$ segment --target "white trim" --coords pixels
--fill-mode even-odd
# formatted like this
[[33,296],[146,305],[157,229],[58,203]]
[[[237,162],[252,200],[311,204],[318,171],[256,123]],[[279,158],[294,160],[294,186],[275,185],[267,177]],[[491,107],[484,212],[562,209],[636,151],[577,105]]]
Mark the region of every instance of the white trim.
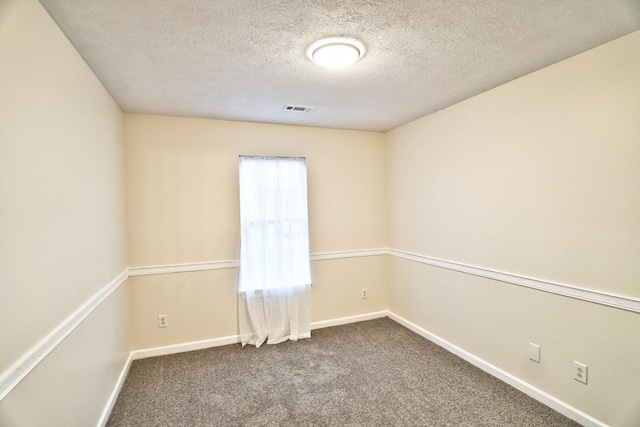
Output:
[[361,250],[343,251],[312,254],[310,255],[311,261],[315,261],[330,260],[350,258],[365,257],[385,255],[389,254],[388,253],[388,249],[369,249],[367,250]]
[[[144,349],[134,350],[132,353],[133,360],[179,353],[190,351],[240,343],[240,335],[233,335],[224,337],[196,341]],[[383,311],[368,313],[346,317],[314,322],[311,323],[312,330],[333,326],[343,325],[352,323],[380,318],[387,316],[387,310]]]
[[138,276],[187,272],[237,268],[240,263],[236,260],[230,260],[228,261],[218,261],[198,263],[173,264],[158,266],[135,267],[129,268],[129,276]]
[[[195,263],[175,264],[156,266],[131,267],[129,270],[129,276],[137,276],[201,271],[238,268],[239,264],[239,260],[227,260],[225,261],[216,261]],[[382,248],[380,249],[372,249],[319,253],[310,255],[311,261],[318,261],[351,258],[387,255],[389,250]]]
[[549,407],[584,426],[591,427],[607,427],[607,424],[587,414],[528,383],[484,360],[434,334],[407,320],[389,311],[387,316],[393,320],[416,333],[486,372]]
[[224,337],[202,340],[164,346],[136,350],[132,351],[132,358],[135,360],[153,357],[179,353],[215,347],[239,343],[240,339],[239,335],[233,335]]
[[[497,367],[440,337],[401,317],[387,310],[311,323],[312,330],[386,317],[387,317],[479,368],[565,416],[587,427],[608,427],[605,423],[591,416]],[[132,360],[178,353],[239,343],[240,339],[238,335],[224,337],[132,351],[101,419],[100,427],[104,427],[103,422],[107,421]]]
[[323,321],[311,322],[311,328],[313,330],[329,327],[343,325],[364,321],[387,317],[388,312],[385,310],[382,311],[374,312],[364,314],[345,317],[333,319]]
[[640,300],[606,293],[588,290],[562,284],[544,281],[527,277],[449,261],[438,259],[416,254],[388,248],[387,253],[392,256],[433,266],[503,282],[576,299],[625,310],[633,312],[640,313]]
[[[59,325],[0,376],[0,402],[91,313],[123,283],[128,277],[135,276],[221,269],[238,268],[238,260],[128,268],[91,298]],[[525,287],[633,312],[640,313],[640,300],[539,280],[517,275],[434,258],[398,250],[384,249],[374,249],[332,252],[312,254],[311,261],[318,261],[386,255]],[[547,394],[430,333],[387,311],[377,312],[311,323],[312,329],[317,329],[384,317],[388,314],[391,318],[449,350],[477,366],[573,419],[586,425],[603,426],[601,422],[569,406]],[[115,388],[100,419],[100,423],[105,423],[128,371],[132,360],[237,343],[240,342],[238,336],[225,337],[160,347],[132,351],[122,371]],[[568,411],[577,416],[567,415],[564,411]]]
[[124,282],[128,276],[128,269],[120,274],[111,282],[93,296],[31,349],[19,360],[0,376],[0,402],[46,357],[90,314]]
[[[439,259],[395,249],[381,248],[346,251],[341,251],[311,254],[311,261],[319,261],[363,257],[387,255],[424,264],[512,284],[567,297],[634,312],[640,313],[640,300],[632,298],[579,288],[572,286],[535,279],[510,273]],[[129,269],[129,276],[138,276],[223,269],[238,268],[238,260],[228,260],[197,263],[175,264],[157,266],[133,267]]]
[[131,351],[130,352],[123,368],[121,372],[111,393],[99,420],[97,426],[102,427],[106,426],[110,415],[117,400],[119,394],[123,386],[131,366],[133,360]]

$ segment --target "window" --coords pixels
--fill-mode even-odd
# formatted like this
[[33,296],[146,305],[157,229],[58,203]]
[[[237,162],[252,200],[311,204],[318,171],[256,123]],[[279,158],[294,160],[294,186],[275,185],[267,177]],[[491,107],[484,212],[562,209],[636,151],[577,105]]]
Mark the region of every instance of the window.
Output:
[[242,344],[250,343],[259,346],[268,338],[268,343],[272,343],[309,336],[310,316],[310,286],[311,282],[308,227],[306,162],[304,158],[266,157],[241,156],[239,166],[240,194],[240,226],[239,307]]

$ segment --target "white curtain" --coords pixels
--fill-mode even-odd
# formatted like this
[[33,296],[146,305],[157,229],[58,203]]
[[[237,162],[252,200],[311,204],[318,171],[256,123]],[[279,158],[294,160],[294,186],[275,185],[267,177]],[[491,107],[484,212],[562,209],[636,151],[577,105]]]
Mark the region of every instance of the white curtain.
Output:
[[258,347],[264,343],[275,344],[289,339],[293,340],[310,337],[310,289],[311,283],[308,230],[306,163],[304,158],[261,157],[241,156],[239,164],[241,237],[239,275],[239,322],[242,345],[251,344]]

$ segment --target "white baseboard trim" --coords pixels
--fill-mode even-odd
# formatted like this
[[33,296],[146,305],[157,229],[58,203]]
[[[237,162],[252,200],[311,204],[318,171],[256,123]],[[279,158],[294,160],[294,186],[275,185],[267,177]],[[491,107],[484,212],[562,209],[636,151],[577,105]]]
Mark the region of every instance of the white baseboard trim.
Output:
[[128,270],[125,270],[113,280],[89,299],[79,308],[53,330],[4,373],[0,377],[0,402],[68,336],[106,299],[128,278]]
[[[233,335],[224,337],[188,342],[164,346],[136,350],[132,351],[131,356],[133,360],[179,353],[221,346],[235,344],[240,342],[240,335]],[[387,316],[387,310],[346,317],[314,322],[311,323],[312,330],[341,325],[380,318]]]
[[99,419],[97,426],[100,427],[105,427],[115,404],[119,394],[124,384],[124,382],[128,374],[133,360],[132,353],[130,353],[117,380],[113,390],[109,397],[106,405]]
[[608,425],[566,403],[499,368],[438,336],[403,318],[388,310],[388,317],[430,341],[436,344],[511,386],[567,417],[587,427],[608,427]]
[[[310,325],[312,330],[387,317],[470,363],[565,416],[587,427],[608,427],[608,425],[501,369],[438,336],[403,318],[390,311],[385,310],[363,314],[315,322]],[[239,335],[230,336],[138,350],[132,351],[114,389],[97,427],[104,427],[107,421],[130,366],[133,360],[185,352],[239,343]]]
[[182,343],[137,350],[132,351],[132,358],[135,360],[153,357],[179,353],[215,347],[239,343],[240,339],[239,335],[229,336],[209,339]]
[[385,309],[384,311],[373,312],[364,314],[345,317],[315,322],[311,322],[311,328],[312,330],[335,326],[343,325],[353,323],[380,318],[387,317],[388,313]]

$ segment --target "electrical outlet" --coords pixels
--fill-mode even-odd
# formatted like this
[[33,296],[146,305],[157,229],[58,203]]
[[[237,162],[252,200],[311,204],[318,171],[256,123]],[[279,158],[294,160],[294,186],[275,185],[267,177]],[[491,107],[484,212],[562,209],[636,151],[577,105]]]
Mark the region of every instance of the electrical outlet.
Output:
[[540,363],[540,346],[537,345],[533,343],[529,343],[529,358],[530,360],[535,362]]
[[162,315],[158,315],[158,328],[165,328],[169,326],[168,323],[168,315],[166,314],[160,314]]
[[588,378],[588,366],[582,363],[575,361],[574,362],[574,380],[578,381],[582,383],[587,384]]
[[367,299],[368,297],[368,292],[367,288],[362,288],[361,291],[361,299]]

